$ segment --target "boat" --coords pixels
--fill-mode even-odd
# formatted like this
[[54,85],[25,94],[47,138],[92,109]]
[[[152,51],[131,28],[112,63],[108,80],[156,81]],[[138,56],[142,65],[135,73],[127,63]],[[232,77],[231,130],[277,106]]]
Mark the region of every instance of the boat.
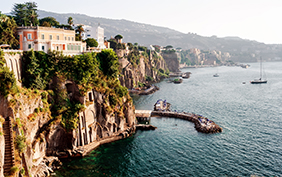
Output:
[[219,77],[219,75],[217,73],[212,76],[214,77]]
[[252,84],[260,84],[267,83],[267,80],[263,80],[262,77],[262,58],[260,58],[260,78],[258,79],[256,79],[252,81],[249,82]]

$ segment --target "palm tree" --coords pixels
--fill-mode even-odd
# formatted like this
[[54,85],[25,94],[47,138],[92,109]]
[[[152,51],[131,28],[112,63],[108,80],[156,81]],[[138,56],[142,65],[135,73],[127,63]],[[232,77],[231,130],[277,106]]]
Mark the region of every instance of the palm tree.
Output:
[[73,23],[73,18],[71,17],[69,17],[68,19],[68,23],[71,27]]
[[82,25],[78,25],[75,30],[77,34],[78,32],[79,36],[79,40],[81,40],[81,35],[83,31],[84,33],[84,29]]

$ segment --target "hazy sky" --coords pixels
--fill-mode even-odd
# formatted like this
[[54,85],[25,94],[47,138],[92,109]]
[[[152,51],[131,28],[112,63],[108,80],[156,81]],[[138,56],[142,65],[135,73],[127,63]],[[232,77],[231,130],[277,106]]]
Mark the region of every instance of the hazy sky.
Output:
[[[43,10],[60,13],[80,13],[95,17],[103,17],[113,19],[124,19],[132,21],[166,27],[185,33],[192,32],[204,36],[210,36],[215,35],[219,37],[232,36],[237,36],[243,38],[271,44],[277,43],[282,44],[282,0],[137,0],[60,0],[36,0],[38,8]],[[29,0],[0,0],[0,11],[6,13],[11,11],[13,4],[26,2]]]

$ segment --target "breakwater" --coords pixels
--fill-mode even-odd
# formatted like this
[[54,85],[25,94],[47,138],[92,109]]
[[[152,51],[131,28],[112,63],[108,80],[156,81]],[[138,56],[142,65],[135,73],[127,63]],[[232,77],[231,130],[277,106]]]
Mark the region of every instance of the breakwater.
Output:
[[179,113],[180,112],[162,111],[152,111],[151,114],[151,116],[155,116],[168,117],[177,118],[187,120],[193,122],[195,125],[195,129],[200,132],[205,133],[215,133],[222,132],[222,128],[212,121],[205,117],[192,113],[183,112]]

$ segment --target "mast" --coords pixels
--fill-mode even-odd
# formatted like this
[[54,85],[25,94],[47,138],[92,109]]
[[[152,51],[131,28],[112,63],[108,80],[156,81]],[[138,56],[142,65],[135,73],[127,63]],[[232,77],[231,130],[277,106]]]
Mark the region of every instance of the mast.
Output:
[[260,81],[262,78],[262,58],[260,56]]

